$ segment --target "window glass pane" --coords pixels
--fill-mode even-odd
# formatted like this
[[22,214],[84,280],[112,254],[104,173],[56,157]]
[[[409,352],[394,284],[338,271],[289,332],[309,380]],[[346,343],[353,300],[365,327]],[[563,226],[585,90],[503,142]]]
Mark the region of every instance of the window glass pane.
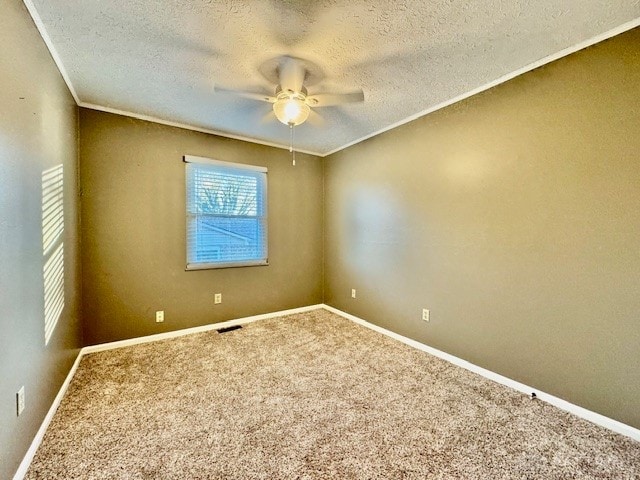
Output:
[[266,234],[266,172],[262,172],[218,164],[187,163],[187,267],[191,268],[224,266],[228,264],[265,264],[267,259]]

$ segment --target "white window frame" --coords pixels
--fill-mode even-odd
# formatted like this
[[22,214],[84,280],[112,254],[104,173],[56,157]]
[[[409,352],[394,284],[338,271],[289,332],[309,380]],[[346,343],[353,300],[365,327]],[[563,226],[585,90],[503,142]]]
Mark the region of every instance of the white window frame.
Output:
[[264,225],[263,230],[264,258],[256,260],[252,260],[228,262],[211,262],[207,263],[203,262],[193,263],[189,263],[189,235],[190,213],[188,210],[189,178],[185,167],[185,207],[186,229],[185,233],[187,262],[186,263],[186,271],[194,270],[213,269],[269,265],[268,258],[268,186],[267,177],[268,171],[266,167],[237,163],[223,161],[210,158],[190,155],[185,155],[183,158],[185,165],[190,163],[199,164],[217,165],[221,167],[242,170],[248,170],[265,174],[265,180],[262,189],[263,194],[262,205],[264,213],[261,218]]

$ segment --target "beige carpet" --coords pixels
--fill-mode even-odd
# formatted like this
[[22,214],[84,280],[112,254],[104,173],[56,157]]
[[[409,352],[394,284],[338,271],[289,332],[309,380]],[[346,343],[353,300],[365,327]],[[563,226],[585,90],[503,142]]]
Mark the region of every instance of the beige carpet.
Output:
[[28,479],[263,479],[360,478],[425,479],[640,479],[640,443],[627,439],[400,343],[323,310],[257,322],[228,333],[207,332],[85,356],[28,472]]

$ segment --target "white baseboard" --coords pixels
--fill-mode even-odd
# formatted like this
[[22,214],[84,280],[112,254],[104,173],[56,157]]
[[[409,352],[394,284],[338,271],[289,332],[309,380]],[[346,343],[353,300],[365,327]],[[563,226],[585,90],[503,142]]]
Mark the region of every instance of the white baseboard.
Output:
[[78,354],[67,376],[54,400],[45,417],[19,467],[12,480],[22,480],[26,474],[29,467],[52,419],[65,394],[82,358],[82,349]]
[[640,430],[626,424],[589,410],[552,395],[539,390],[476,365],[447,353],[368,322],[360,318],[327,305],[321,306],[329,311],[370,329],[388,336],[417,349],[423,351],[498,383],[514,389],[528,395],[535,393],[537,398],[593,423],[640,442]]
[[168,339],[191,334],[198,333],[245,324],[265,319],[305,312],[318,309],[323,308],[323,304],[302,307],[240,318],[222,322],[168,332],[130,339],[94,345],[82,348],[81,354],[92,353],[145,343]]

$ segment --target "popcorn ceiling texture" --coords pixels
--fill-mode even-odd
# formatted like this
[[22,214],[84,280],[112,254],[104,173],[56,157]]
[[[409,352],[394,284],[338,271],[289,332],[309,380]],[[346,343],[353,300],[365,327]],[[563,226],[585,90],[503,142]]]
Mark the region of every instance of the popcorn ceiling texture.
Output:
[[262,321],[222,335],[215,332],[202,333],[85,356],[29,470],[26,479],[185,479],[399,478],[410,479],[640,479],[640,444],[417,350],[323,310]]
[[273,89],[258,72],[259,65],[279,55],[293,55],[317,63],[324,71],[324,80],[310,89],[310,93],[364,89],[366,103],[318,109],[325,121],[323,126],[306,123],[296,129],[297,145],[302,149],[324,154],[526,66],[640,17],[640,0],[532,0],[510,1],[484,0],[377,1],[351,0],[225,0],[221,1],[93,0],[32,0],[82,102],[103,106],[284,145],[288,144],[288,128],[275,120],[268,104],[213,93],[213,85],[251,90]]

